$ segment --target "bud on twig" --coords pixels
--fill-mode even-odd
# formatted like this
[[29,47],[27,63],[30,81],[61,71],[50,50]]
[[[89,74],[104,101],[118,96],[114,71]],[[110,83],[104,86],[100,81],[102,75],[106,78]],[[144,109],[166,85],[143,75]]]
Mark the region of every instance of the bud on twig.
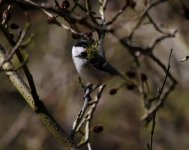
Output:
[[136,6],[136,2],[132,0],[131,0],[130,5],[130,6],[133,10]]
[[129,78],[135,78],[136,77],[136,73],[133,71],[127,71],[126,74]]
[[97,125],[93,127],[93,132],[95,133],[99,133],[103,131],[103,126],[101,125]]
[[146,74],[142,73],[141,74],[141,81],[145,82],[146,80],[147,82],[148,78]]
[[62,3],[61,8],[67,10],[70,6],[70,2],[68,0],[64,0]]
[[117,89],[113,88],[109,91],[110,96],[111,95],[115,95],[117,93]]

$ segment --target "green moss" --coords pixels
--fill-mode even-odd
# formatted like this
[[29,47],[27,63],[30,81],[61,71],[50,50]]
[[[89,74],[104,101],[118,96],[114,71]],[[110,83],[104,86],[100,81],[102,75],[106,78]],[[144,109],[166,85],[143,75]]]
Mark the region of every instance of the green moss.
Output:
[[94,42],[91,46],[87,48],[87,57],[89,60],[93,59],[97,57],[99,52],[98,53],[98,49],[99,45],[97,41],[94,41]]

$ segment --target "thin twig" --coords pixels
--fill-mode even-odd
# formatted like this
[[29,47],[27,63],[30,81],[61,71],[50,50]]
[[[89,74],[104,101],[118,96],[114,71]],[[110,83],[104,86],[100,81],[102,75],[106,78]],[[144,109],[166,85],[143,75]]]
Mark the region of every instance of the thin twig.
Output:
[[[157,99],[159,102],[160,100],[162,104],[164,100],[164,98],[160,99],[161,96],[163,91],[168,77],[168,73],[170,69],[170,64],[172,52],[173,50],[171,49],[169,57],[167,69],[165,78],[161,88],[160,87],[159,93],[157,97]],[[147,144],[149,150],[153,150],[153,139],[155,128],[156,120],[156,116],[158,109],[157,109],[153,112],[154,113],[149,115],[152,116],[152,126],[150,140],[150,144]]]
[[[22,64],[24,64],[23,67],[24,72],[26,76],[26,78],[28,82],[31,89],[31,91],[33,98],[38,100],[39,98],[38,93],[37,95],[37,91],[35,87],[35,82],[34,84],[33,78],[29,69],[25,63],[24,62],[25,60],[20,51],[20,49],[15,51],[19,61]],[[16,43],[12,38],[12,37],[9,32],[4,26],[0,24],[0,27],[1,31],[2,31],[9,42],[13,47],[17,44]],[[7,69],[8,68],[4,69],[7,70]],[[12,68],[10,69],[15,69],[13,68]]]
[[[20,64],[18,65],[20,66],[17,66],[14,68],[10,70],[11,69],[7,70],[8,69],[4,70],[6,69],[0,69],[1,72],[10,71],[17,71],[21,69],[23,69],[24,65],[26,65],[28,62],[29,58],[28,54],[24,57],[24,61]],[[2,61],[2,64],[6,62],[5,60],[3,63]],[[26,53],[26,52],[25,51],[25,53]]]
[[[74,0],[74,4],[75,4],[71,11],[71,12],[75,12],[74,11],[78,6],[82,11],[87,12],[87,9],[82,6],[82,5],[78,3],[78,0]],[[93,13],[93,12],[92,11],[92,13]]]
[[86,122],[85,128],[85,132],[84,139],[82,139],[78,145],[79,147],[85,144],[89,141],[90,135],[90,126],[92,118],[93,118],[94,112],[96,109],[98,103],[101,97],[103,91],[105,87],[105,85],[101,85],[99,88],[99,90],[97,94],[98,95],[96,95],[92,105],[91,106],[87,112],[84,119]]
[[[17,50],[18,50],[22,43],[26,34],[26,33],[28,30],[30,26],[30,25],[31,24],[27,23],[23,31],[22,31],[20,36],[16,44],[12,49],[9,54],[7,54],[3,63],[11,59],[12,58],[16,51]],[[0,66],[2,65],[1,63]]]
[[150,137],[150,145],[149,143],[147,144],[148,150],[153,150],[153,139],[155,130],[156,120],[156,112],[153,114],[152,125]]
[[[166,75],[161,88],[160,87],[159,93],[157,97],[157,101],[158,99],[157,103],[152,106],[142,118],[143,122],[144,120],[148,120],[148,118],[152,116],[160,107],[162,107],[163,104],[165,99],[166,99],[169,93],[174,89],[176,82],[174,78],[172,76],[169,71],[170,69],[170,62],[172,53],[172,49],[169,56],[168,66],[166,70],[165,71]],[[163,97],[162,94],[168,77],[169,78],[170,78],[172,82],[172,84],[168,90],[164,95]],[[161,97],[162,95],[162,98]]]
[[154,27],[157,31],[163,34],[170,34],[167,32],[165,32],[159,27],[158,26],[152,18],[149,13],[148,11],[146,14],[146,15],[150,22]]
[[[82,36],[83,34],[84,33],[79,33],[70,27],[66,26],[65,24],[61,23],[56,19],[54,24],[59,25],[57,26],[61,27],[66,30],[70,31],[72,33],[77,34]],[[54,17],[53,14],[52,14],[46,10],[42,8],[40,8],[48,17],[53,18]],[[37,5],[37,3],[27,0],[24,0],[27,2],[37,7],[39,7],[39,5]]]
[[56,6],[59,10],[60,8],[60,6],[57,0],[54,0],[55,4],[55,8]]
[[69,24],[75,24],[76,22],[89,28],[94,30],[98,30],[101,28],[98,26],[96,26],[91,23],[88,20],[87,22],[88,15],[84,16],[85,17],[76,16],[67,12],[68,11],[63,11],[60,9],[56,9],[56,8],[43,5],[38,4],[33,1],[27,0],[15,0],[15,3],[26,5],[29,7],[37,8],[41,10],[45,13],[52,17],[51,13],[49,12],[52,12],[58,15],[59,16],[63,17]]
[[100,34],[99,37],[100,35],[99,46],[99,54],[104,57],[106,58],[105,53],[104,45],[105,37],[105,33],[106,32],[102,31],[98,34]]
[[[71,134],[71,138],[74,138],[76,132],[78,132],[82,125],[83,125],[84,121],[83,119],[85,114],[86,114],[87,109],[90,107],[91,98],[90,94],[96,90],[100,85],[98,85],[93,88],[92,87],[93,85],[92,84],[88,84],[85,88],[84,86],[85,94],[83,98],[84,98],[84,103],[76,119],[73,124]],[[83,85],[82,83],[82,87],[83,89]]]
[[99,0],[99,6],[100,4],[99,8],[99,12],[101,17],[102,24],[105,24],[105,12],[106,6],[104,6],[108,3],[106,1],[108,0]]
[[176,84],[178,82],[176,80],[170,72],[167,72],[167,69],[165,65],[155,56],[153,55],[155,54],[150,54],[149,57],[155,62],[159,65],[159,68],[160,66],[165,73],[166,71],[168,76],[172,81],[172,82]]
[[174,38],[177,32],[177,30],[176,30],[172,33],[167,33],[167,34],[160,37],[155,40],[150,47],[150,49],[152,49],[153,50],[159,43],[165,39],[170,38]]
[[128,37],[128,38],[132,38],[133,35],[136,30],[137,29],[138,29],[142,22],[145,18],[148,12],[154,7],[160,4],[169,1],[167,0],[161,0],[157,1],[152,3],[152,2],[149,3],[145,10],[141,13],[139,17],[137,17],[137,21],[138,20],[135,26],[133,27],[131,32],[129,36]]
[[98,22],[96,20],[93,15],[92,10],[92,9],[91,5],[90,0],[85,0],[87,11],[87,13],[92,21],[96,26],[99,26]]
[[110,20],[110,21],[106,23],[106,26],[113,24],[119,17],[126,9],[127,7],[128,9],[128,3],[126,1],[126,3],[123,7],[123,8],[118,11],[116,15],[111,19],[113,20]]
[[88,109],[89,105],[88,105],[91,100],[90,93],[91,95],[92,88],[92,84],[88,84],[85,89],[84,102],[83,106],[80,111],[76,120],[74,121],[71,133],[71,137],[74,138],[75,132],[77,130],[78,126],[83,118],[83,116],[84,116],[87,109]]

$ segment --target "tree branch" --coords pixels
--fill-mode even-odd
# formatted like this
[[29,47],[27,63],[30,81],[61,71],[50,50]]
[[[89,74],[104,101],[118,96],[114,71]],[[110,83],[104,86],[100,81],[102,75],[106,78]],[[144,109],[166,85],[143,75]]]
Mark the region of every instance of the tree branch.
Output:
[[[31,90],[25,82],[16,71],[5,71],[5,72],[15,87],[23,97],[30,107],[39,117],[46,126],[52,135],[64,145],[67,150],[71,150],[72,147],[72,143],[67,136],[64,131],[58,124],[54,119],[48,112],[43,103],[37,98],[33,97]],[[14,66],[13,65],[10,61],[5,61],[7,62],[3,63],[2,68],[5,70],[14,70]],[[0,62],[3,62],[5,58],[5,51],[1,45],[0,46]]]

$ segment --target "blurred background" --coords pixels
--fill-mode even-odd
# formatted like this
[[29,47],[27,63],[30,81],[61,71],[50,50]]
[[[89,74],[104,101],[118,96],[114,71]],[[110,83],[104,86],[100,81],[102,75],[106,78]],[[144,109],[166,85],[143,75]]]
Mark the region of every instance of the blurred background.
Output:
[[[25,22],[25,18],[23,14],[27,11],[31,19],[31,26],[29,33],[33,33],[33,38],[31,44],[25,49],[29,56],[29,60],[28,65],[33,76],[40,99],[44,102],[49,111],[56,119],[61,126],[69,133],[73,123],[83,103],[82,97],[84,93],[78,81],[78,75],[72,61],[71,54],[71,50],[75,40],[72,38],[71,33],[55,25],[51,25],[47,24],[47,17],[41,11],[15,6],[11,11],[11,23],[16,23],[23,27]],[[170,50],[173,49],[173,55],[171,61],[171,72],[178,82],[175,90],[169,95],[164,104],[163,108],[158,111],[155,130],[154,141],[154,150],[187,150],[189,146],[189,84],[189,80],[188,76],[189,72],[188,61],[181,63],[180,60],[188,55],[189,43],[189,22],[180,0],[168,0],[170,1],[160,4],[149,12],[158,25],[169,31],[177,30],[176,38],[167,39],[160,43],[154,50],[155,55],[166,65],[168,61]],[[146,126],[141,121],[144,111],[139,95],[135,92],[129,91],[125,88],[120,89],[116,95],[109,95],[109,90],[118,86],[122,82],[118,79],[114,79],[108,83],[96,111],[92,122],[92,126],[101,125],[105,128],[100,134],[92,133],[92,146],[94,150],[102,150],[106,149],[111,150],[139,150],[147,149],[147,144],[150,139],[151,126]],[[3,71],[0,74],[0,142],[3,146],[5,150],[18,150],[22,149],[27,150],[58,150],[62,149],[62,145],[51,136],[38,118],[26,104],[22,97],[13,86]],[[129,70],[141,72],[147,74],[150,89],[155,90],[162,86],[164,73],[159,66],[145,56],[140,56],[140,68],[137,68],[133,59],[128,52],[128,50],[119,43],[115,37],[107,34],[105,41],[106,56],[109,62],[121,72],[124,73]],[[128,35],[132,26],[135,22],[137,17],[144,8],[144,1],[136,1],[136,6],[134,10],[129,9],[121,15],[114,25],[120,38]],[[137,29],[134,38],[134,43],[142,47],[146,47],[156,39],[159,35],[155,29],[147,22]],[[107,7],[106,19],[108,20],[122,8],[124,0],[116,1],[110,0]],[[1,31],[0,34],[0,43],[7,49],[11,48]],[[93,6],[93,10],[97,10],[99,4],[92,0]],[[189,4],[188,0],[181,1],[189,8]],[[5,8],[0,6],[0,11],[2,12]],[[84,33],[89,31],[83,28]],[[18,73],[23,74],[20,69]],[[86,149],[85,147],[80,149]]]

